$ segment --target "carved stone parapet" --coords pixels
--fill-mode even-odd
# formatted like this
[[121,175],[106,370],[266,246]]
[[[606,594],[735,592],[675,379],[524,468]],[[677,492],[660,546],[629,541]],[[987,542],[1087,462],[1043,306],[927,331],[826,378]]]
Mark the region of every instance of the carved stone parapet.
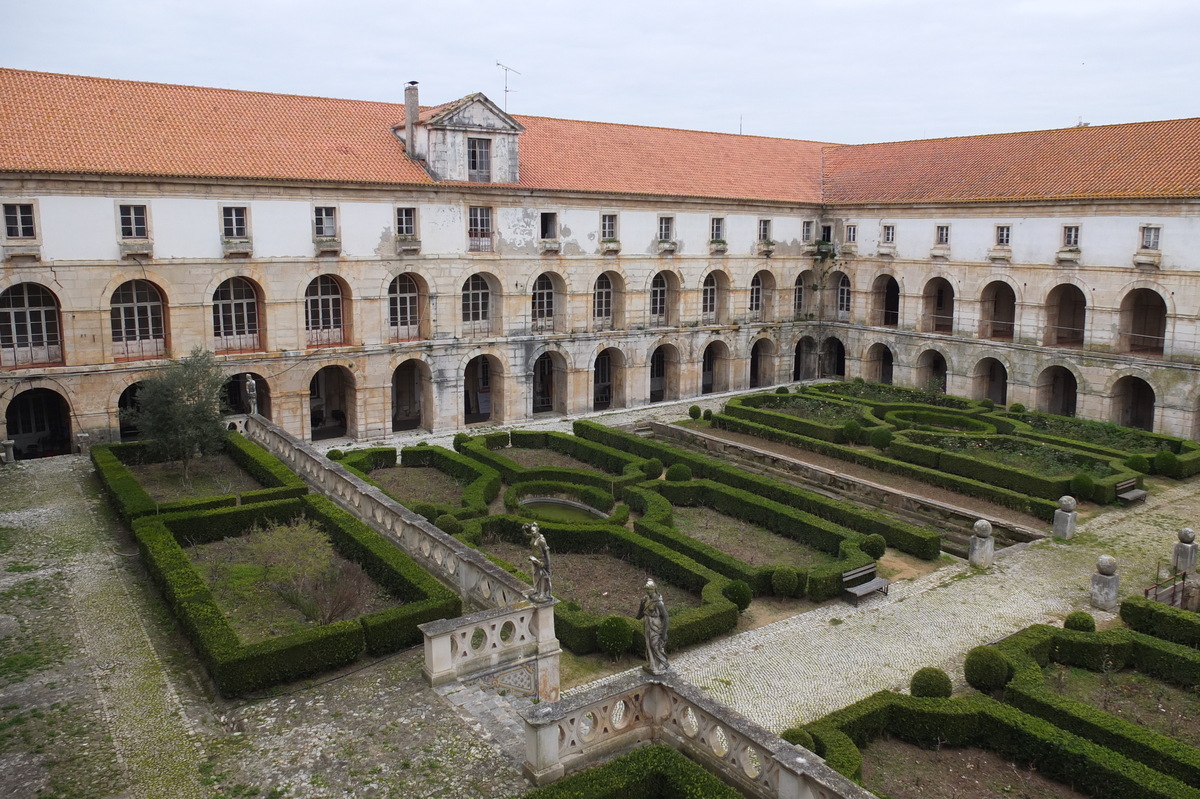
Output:
[[19,242],[17,243],[10,243],[3,245],[3,256],[4,260],[12,260],[18,258],[30,258],[41,261],[41,247],[39,243],[35,242],[29,242],[23,243]]
[[419,253],[421,249],[421,242],[419,238],[409,235],[397,235],[395,241],[397,255],[406,255]]
[[1081,250],[1077,247],[1071,247],[1069,248],[1062,248],[1057,251],[1055,255],[1055,261],[1060,264],[1069,263],[1079,263],[1081,256]]
[[674,240],[659,240],[657,247],[659,254],[673,254],[677,251],[678,243]]
[[539,252],[542,254],[559,254],[561,251],[561,241],[558,239],[541,239],[539,242]]
[[621,244],[619,240],[615,239],[603,240],[600,243],[600,252],[603,254],[615,254],[620,252],[621,248]]
[[133,239],[119,241],[119,251],[122,258],[139,255],[149,257],[153,257],[153,243],[147,239]]
[[1135,266],[1157,268],[1161,266],[1161,251],[1155,250],[1141,249],[1136,252],[1133,257],[1133,262]]
[[247,238],[231,238],[222,240],[222,247],[223,253],[226,257],[235,256],[251,256],[253,253],[253,244],[251,239]]
[[341,246],[340,237],[315,237],[314,242],[315,250],[317,255],[326,254],[340,254],[341,250]]

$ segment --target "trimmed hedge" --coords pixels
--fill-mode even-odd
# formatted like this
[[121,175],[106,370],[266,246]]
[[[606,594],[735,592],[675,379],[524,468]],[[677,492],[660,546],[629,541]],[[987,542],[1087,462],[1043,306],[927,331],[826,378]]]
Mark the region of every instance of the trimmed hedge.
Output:
[[[620,489],[646,479],[642,469],[644,460],[612,447],[566,434],[554,432],[517,430],[512,432],[468,439],[458,447],[460,452],[496,470],[505,484],[511,485],[530,481],[555,481],[575,483],[605,490],[616,496]],[[499,452],[510,441],[513,448],[548,449],[592,465],[604,473],[598,473],[590,470],[553,467],[522,467]]]
[[[439,503],[393,497],[396,501],[435,524],[439,516],[448,515],[461,519],[487,515],[487,505],[498,495],[501,486],[499,474],[489,467],[459,453],[439,446],[422,445],[404,448],[399,454],[400,467],[425,467],[437,469],[464,485],[459,504]],[[370,484],[384,490],[369,474],[376,469],[396,467],[397,463],[396,450],[392,448],[371,448],[347,452],[342,462],[345,467]]]
[[1141,597],[1129,597],[1121,602],[1119,614],[1122,620],[1135,631],[1171,642],[1194,648],[1200,648],[1200,613],[1176,608]]
[[566,778],[554,784],[533,790],[523,795],[522,799],[739,799],[742,795],[678,751],[666,746],[657,745],[640,748],[606,763]]
[[[233,494],[164,503],[157,502],[147,493],[128,466],[153,462],[148,460],[148,447],[143,441],[120,444],[91,446],[90,456],[99,478],[119,516],[126,522],[145,516],[160,513],[171,513],[239,505],[239,495]],[[222,451],[265,488],[240,493],[240,504],[252,504],[302,496],[308,492],[307,485],[283,463],[266,451],[236,432],[228,432]]]

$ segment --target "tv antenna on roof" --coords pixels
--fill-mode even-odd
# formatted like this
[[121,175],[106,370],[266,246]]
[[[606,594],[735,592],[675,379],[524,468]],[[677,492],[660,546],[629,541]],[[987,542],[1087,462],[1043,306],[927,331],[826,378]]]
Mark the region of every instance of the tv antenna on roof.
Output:
[[497,59],[496,64],[504,70],[504,110],[507,114],[507,98],[510,91],[508,87],[508,78],[510,72],[519,75],[523,74],[518,71],[501,63]]

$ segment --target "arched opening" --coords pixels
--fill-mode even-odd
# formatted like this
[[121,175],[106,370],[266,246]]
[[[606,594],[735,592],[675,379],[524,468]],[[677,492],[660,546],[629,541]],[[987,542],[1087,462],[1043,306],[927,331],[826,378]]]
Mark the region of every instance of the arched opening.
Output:
[[562,317],[564,309],[564,292],[561,279],[558,275],[549,272],[540,274],[534,281],[531,300],[531,332],[554,332],[557,328],[557,320]]
[[769,339],[764,338],[756,341],[751,350],[750,360],[749,388],[755,388],[775,383],[775,347],[773,342]]
[[623,329],[624,325],[624,285],[621,276],[614,272],[605,272],[598,277],[593,287],[592,308],[593,330]]
[[748,320],[757,322],[772,321],[775,317],[774,307],[775,281],[773,274],[765,269],[755,274],[752,278],[749,290],[748,303]]
[[132,280],[124,283],[115,290],[110,300],[110,318],[114,357],[117,361],[163,357],[166,353],[165,338],[165,306],[161,293],[155,285],[146,280]]
[[935,350],[926,350],[919,356],[917,364],[918,370],[917,375],[919,383],[919,388],[945,394],[947,386],[947,363],[943,355]]
[[805,336],[800,339],[796,345],[794,358],[792,379],[796,381],[814,379],[817,375],[818,362],[816,341],[811,337]]
[[897,327],[899,319],[900,293],[898,282],[890,275],[880,275],[874,282],[872,289],[872,295],[871,324],[878,326]]
[[1048,294],[1046,302],[1046,326],[1043,337],[1043,346],[1075,347],[1083,347],[1086,318],[1086,301],[1084,293],[1077,287],[1071,284],[1059,284]]
[[1008,375],[1006,367],[999,361],[993,358],[985,358],[980,360],[976,366],[974,376],[974,399],[991,399],[996,406],[1007,406],[1007,385]]
[[128,386],[121,394],[118,400],[118,416],[119,440],[123,442],[139,440],[140,436],[140,431],[129,416],[139,408],[138,395],[143,384],[139,381]]
[[251,412],[251,403],[249,381],[253,380],[255,394],[254,399],[258,414],[269,420],[271,416],[271,403],[270,388],[265,378],[260,375],[251,373],[239,373],[231,376],[224,385],[222,391],[222,399],[229,413],[236,414],[245,414]]
[[503,419],[502,408],[503,393],[502,378],[499,361],[491,355],[480,355],[472,359],[467,365],[464,371],[464,419],[467,424],[472,424],[491,421],[494,417],[498,421]]
[[498,329],[499,320],[493,318],[499,315],[493,307],[493,290],[490,282],[485,275],[478,273],[469,277],[463,284],[461,299],[463,336],[489,336],[494,329]]
[[864,376],[867,381],[890,385],[894,379],[894,356],[891,350],[887,345],[880,343],[875,343],[867,351]]
[[347,342],[348,303],[344,296],[343,287],[338,279],[331,275],[320,275],[309,283],[305,293],[305,318],[306,342],[308,347],[331,346],[339,346]]
[[54,294],[43,286],[33,283],[21,283],[4,290],[0,295],[0,365],[9,367],[61,363],[63,359],[58,301]]
[[598,411],[603,410],[626,407],[625,376],[625,355],[617,348],[606,348],[598,354],[593,366],[593,409]]
[[401,341],[429,338],[429,311],[428,290],[424,280],[419,276],[408,272],[393,278],[388,289],[389,334],[392,341]]
[[392,424],[391,428],[393,432],[422,428],[429,429],[430,425],[425,416],[426,409],[433,407],[431,371],[428,365],[418,359],[413,358],[404,361],[394,370],[391,382],[392,416]]
[[71,434],[70,409],[66,400],[56,391],[45,388],[35,388],[18,393],[6,409],[7,438],[14,442],[14,453],[18,460],[69,454],[71,450]]
[[565,359],[560,352],[545,352],[534,361],[532,381],[532,410],[533,414],[552,412],[564,413],[566,408],[567,380],[567,371]]
[[993,281],[984,288],[981,297],[980,320],[980,338],[1011,341],[1014,336],[1016,300],[1014,290],[1004,281]]
[[811,269],[798,275],[794,285],[793,300],[793,317],[797,320],[805,319],[809,313],[809,292],[805,289],[812,284],[813,279]]
[[923,319],[923,328],[924,332],[951,333],[954,327],[954,310],[955,298],[953,288],[945,278],[934,278],[927,283],[923,295],[924,314]]
[[312,441],[347,436],[353,428],[353,417],[355,384],[353,377],[346,368],[339,366],[326,366],[316,372],[310,381],[310,393],[309,398]]
[[665,344],[656,348],[651,355],[649,368],[650,374],[650,394],[649,399],[651,403],[674,400],[679,398],[679,372],[680,362],[678,350],[672,345]]
[[702,370],[701,393],[705,394],[728,391],[730,383],[730,352],[728,347],[723,341],[714,341],[705,348],[702,358]]
[[837,337],[829,337],[823,342],[822,346],[820,376],[829,377],[844,378],[846,373],[846,357],[844,344]]
[[1121,303],[1119,328],[1120,332],[1119,347],[1121,352],[1143,356],[1163,355],[1166,331],[1166,304],[1162,297],[1154,290],[1142,288],[1131,291]]
[[260,307],[261,298],[257,287],[249,280],[237,276],[222,282],[214,292],[212,309],[214,344],[214,352],[260,351],[262,329]]
[[651,281],[650,288],[648,314],[648,324],[653,327],[660,327],[672,325],[677,317],[677,308],[679,284],[676,276],[670,272],[664,271],[655,274]]
[[1152,431],[1154,427],[1156,397],[1153,388],[1143,379],[1131,376],[1119,378],[1113,389],[1113,421],[1124,426]]
[[1071,371],[1062,366],[1051,366],[1041,372],[1037,384],[1038,410],[1049,414],[1072,417],[1076,415],[1077,395],[1077,379]]
[[723,273],[714,271],[705,276],[701,288],[701,306],[700,323],[710,325],[725,322],[725,308],[728,291],[728,278]]

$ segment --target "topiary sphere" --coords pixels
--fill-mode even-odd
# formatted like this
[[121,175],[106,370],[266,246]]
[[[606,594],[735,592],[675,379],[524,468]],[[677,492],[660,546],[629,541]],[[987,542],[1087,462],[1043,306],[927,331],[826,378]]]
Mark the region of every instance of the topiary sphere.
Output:
[[862,433],[862,424],[853,418],[844,423],[842,427],[842,432],[846,439],[850,443],[857,443]]
[[980,406],[988,411],[994,410],[995,404],[993,400],[989,398],[985,398],[979,401]]
[[626,620],[618,616],[607,616],[598,626],[596,632],[596,639],[600,649],[614,659],[630,649],[634,636],[634,631]]
[[913,697],[949,698],[952,693],[952,684],[949,676],[944,670],[934,667],[925,667],[918,670],[913,676],[910,683],[910,692]]
[[1002,654],[992,646],[978,646],[969,652],[964,663],[964,674],[968,683],[977,690],[984,693],[989,693],[1004,687],[1009,678],[1009,666]]
[[1170,450],[1161,450],[1155,454],[1153,461],[1154,469],[1156,473],[1172,477],[1179,477],[1178,456]]
[[[1075,497],[1083,499],[1091,499],[1095,491],[1095,481],[1092,475],[1083,471],[1071,478],[1070,484],[1070,488]],[[1060,498],[1060,508],[1062,501]]]
[[782,732],[780,737],[792,745],[801,747],[809,751],[813,751],[815,743],[810,733],[802,727],[792,727]]
[[870,443],[872,447],[882,451],[887,449],[893,441],[893,433],[891,429],[884,427],[874,429],[870,436]]
[[436,518],[435,525],[441,530],[449,535],[456,535],[462,531],[462,524],[459,519],[449,514],[442,514]]
[[652,480],[657,479],[662,475],[663,467],[662,461],[656,458],[651,458],[642,465],[642,470],[647,478]]
[[676,463],[667,468],[666,473],[666,480],[673,482],[683,482],[691,480],[693,476],[689,466],[682,463]]
[[793,567],[785,565],[776,568],[772,574],[772,589],[775,596],[792,597],[797,594],[799,586],[799,572]]
[[1150,472],[1150,461],[1146,456],[1140,453],[1135,453],[1127,458],[1123,463],[1127,468],[1145,474]]
[[788,394],[789,390],[787,386],[779,386],[775,391],[776,394],[783,395]]
[[883,556],[886,550],[886,541],[882,535],[878,534],[869,534],[860,544],[860,548],[864,553],[877,560]]
[[702,413],[701,408],[697,405],[690,405],[688,412],[689,417],[693,420],[699,419]]
[[722,590],[723,595],[737,606],[740,612],[744,611],[751,603],[753,596],[751,588],[745,581],[739,580],[734,580],[727,584]]
[[704,409],[702,416],[703,420],[707,421],[711,421],[712,417],[713,417],[713,413],[712,409]]
[[345,451],[338,449],[331,449],[327,454],[327,456],[330,460],[339,461],[345,458]]
[[1077,611],[1069,614],[1064,621],[1064,629],[1086,632],[1094,632],[1096,629],[1095,618],[1090,614],[1083,611]]
[[1014,403],[1009,406],[1009,411],[1012,413],[1026,413],[1026,408],[1023,404],[1019,403]]

